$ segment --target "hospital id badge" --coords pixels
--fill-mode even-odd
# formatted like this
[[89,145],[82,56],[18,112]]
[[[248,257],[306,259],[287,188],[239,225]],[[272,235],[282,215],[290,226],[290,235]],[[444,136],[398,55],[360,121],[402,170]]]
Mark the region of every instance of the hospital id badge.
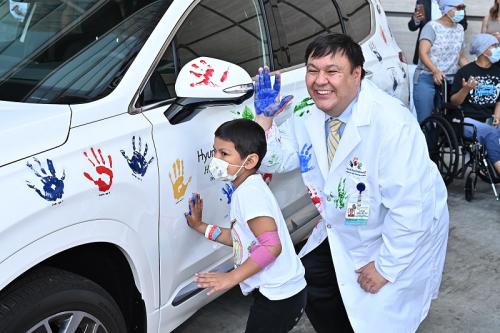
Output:
[[364,202],[360,201],[350,202],[347,206],[344,224],[347,225],[365,225],[368,223],[369,213],[369,205]]

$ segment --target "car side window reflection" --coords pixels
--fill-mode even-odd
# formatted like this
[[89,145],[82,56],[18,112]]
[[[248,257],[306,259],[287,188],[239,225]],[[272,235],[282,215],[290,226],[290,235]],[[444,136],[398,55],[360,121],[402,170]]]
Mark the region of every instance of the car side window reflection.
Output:
[[356,42],[360,42],[371,33],[371,16],[370,5],[367,0],[350,0],[348,1],[337,1],[337,2],[341,9],[343,16],[347,18],[345,21],[346,25],[346,33],[350,35]]
[[252,76],[260,66],[269,65],[269,44],[265,26],[264,17],[258,0],[203,0],[194,8],[181,25],[172,43],[167,49],[145,88],[143,92],[145,105],[170,98],[176,97],[174,88],[176,77],[182,66],[191,60],[201,56],[205,56],[224,60],[238,65],[245,69]]
[[287,51],[287,55],[291,66],[296,65],[304,62],[304,51],[309,43],[320,34],[332,32],[342,32],[339,15],[332,1],[328,0],[302,1],[304,0],[278,0],[277,4],[280,18],[283,23],[283,29],[286,37]]

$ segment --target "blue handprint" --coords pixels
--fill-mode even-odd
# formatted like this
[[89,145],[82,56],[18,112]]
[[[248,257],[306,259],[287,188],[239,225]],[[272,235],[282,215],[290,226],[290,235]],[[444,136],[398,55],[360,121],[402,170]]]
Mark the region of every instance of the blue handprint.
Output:
[[299,155],[301,173],[304,173],[313,169],[314,168],[313,166],[309,166],[309,163],[312,157],[312,153],[310,151],[312,147],[312,144],[309,145],[305,144],[304,145]]
[[283,110],[292,99],[292,95],[285,96],[280,102],[279,96],[281,85],[281,78],[279,73],[276,73],[273,87],[271,87],[271,82],[269,68],[265,67],[259,69],[255,84],[255,90],[254,103],[257,116],[258,115],[262,115],[268,117],[273,117]]
[[227,195],[226,196],[227,202],[227,204],[230,204],[231,203],[232,195],[233,194],[235,189],[234,184],[230,182],[231,183],[226,183],[223,189],[222,190],[223,194]]
[[127,161],[129,166],[134,173],[144,177],[148,167],[154,159],[152,156],[147,163],[146,161],[146,155],[148,151],[148,145],[146,142],[144,152],[145,153],[141,154],[141,150],[142,146],[141,137],[139,137],[139,141],[138,150],[136,150],[135,141],[135,136],[133,136],[132,139],[133,155],[131,159],[127,156],[124,150],[120,150],[123,156]]
[[47,172],[42,166],[40,161],[36,158],[33,158],[38,165],[39,171],[36,170],[32,164],[28,160],[27,165],[41,181],[43,185],[43,192],[30,182],[26,181],[28,187],[33,189],[44,199],[48,201],[55,201],[62,198],[63,194],[64,186],[65,173],[64,169],[62,175],[61,179],[57,178],[56,173],[52,160],[47,159],[47,165],[50,175]]

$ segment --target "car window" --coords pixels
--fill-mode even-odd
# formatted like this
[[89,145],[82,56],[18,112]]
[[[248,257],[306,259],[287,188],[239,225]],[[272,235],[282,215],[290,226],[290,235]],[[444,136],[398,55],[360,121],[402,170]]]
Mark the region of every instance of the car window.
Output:
[[345,21],[346,33],[350,35],[356,42],[360,42],[371,33],[371,15],[370,6],[367,0],[336,0],[339,6],[344,18],[348,18]]
[[304,63],[304,53],[307,46],[315,37],[324,33],[333,32],[342,32],[339,15],[332,1],[328,0],[302,1],[304,0],[278,0],[277,4],[280,18],[283,25],[283,32],[286,38],[287,50],[290,65],[294,65]]
[[114,89],[170,4],[173,0],[146,0],[142,1],[128,0],[62,0],[24,1],[0,0],[0,100],[37,103],[80,103],[92,101],[108,94]]
[[181,25],[174,38],[164,54],[159,64],[155,69],[144,90],[143,97],[143,104],[149,104],[170,97],[175,97],[174,87],[176,75],[182,66],[197,57],[204,56],[220,59],[239,65],[252,75],[256,72],[259,66],[269,65],[269,44],[263,14],[258,0],[203,0],[193,9]]

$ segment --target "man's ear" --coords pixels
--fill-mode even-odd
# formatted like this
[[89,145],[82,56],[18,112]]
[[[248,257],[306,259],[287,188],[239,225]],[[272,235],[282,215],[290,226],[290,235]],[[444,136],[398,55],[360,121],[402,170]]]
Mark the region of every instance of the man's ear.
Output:
[[358,77],[361,81],[362,67],[360,66],[356,66],[353,71],[353,74],[356,79],[358,79]]
[[255,168],[259,160],[259,156],[255,153],[251,153],[253,154],[248,155],[246,162],[244,163],[244,167],[246,170],[250,170]]

